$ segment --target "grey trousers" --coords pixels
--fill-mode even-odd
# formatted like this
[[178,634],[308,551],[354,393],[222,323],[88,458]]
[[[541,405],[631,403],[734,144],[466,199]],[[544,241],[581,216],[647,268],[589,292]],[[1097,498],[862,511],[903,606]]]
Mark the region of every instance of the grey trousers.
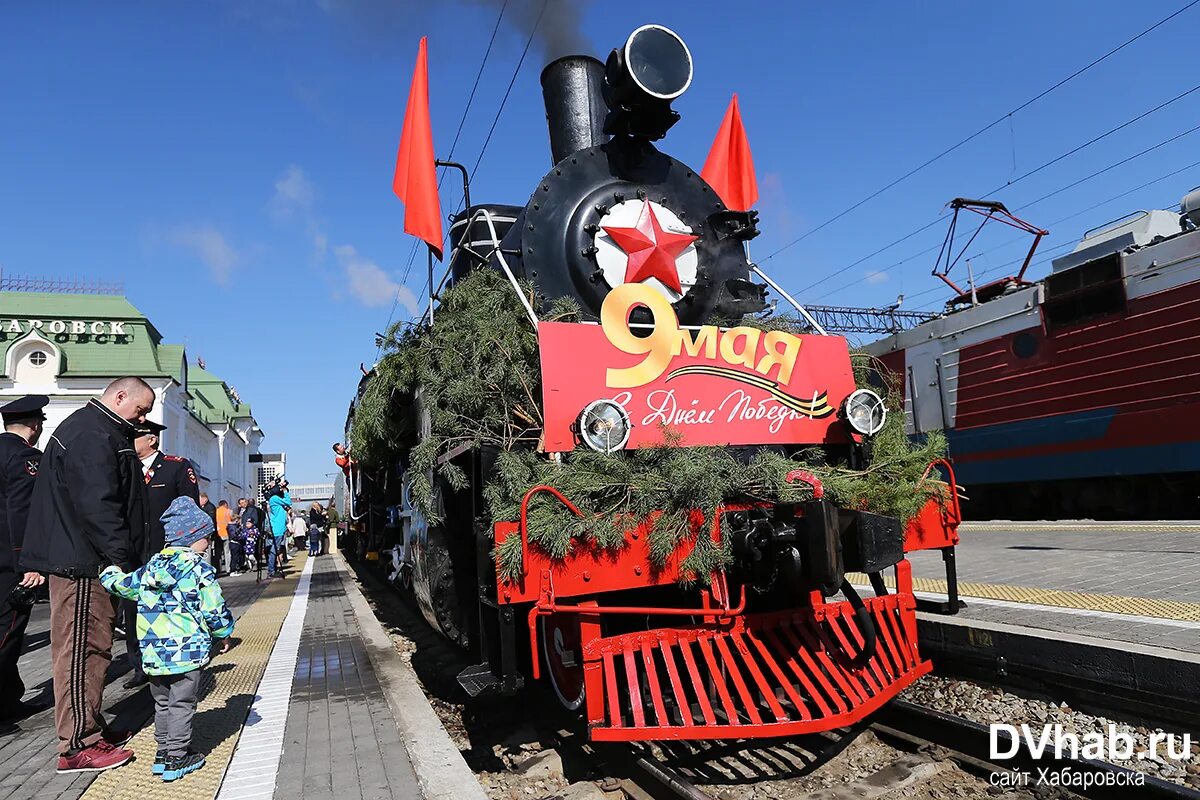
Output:
[[191,743],[193,718],[197,705],[203,670],[197,670],[175,675],[149,675],[150,690],[155,704],[155,729],[157,750],[167,752],[169,757],[180,757],[186,753]]

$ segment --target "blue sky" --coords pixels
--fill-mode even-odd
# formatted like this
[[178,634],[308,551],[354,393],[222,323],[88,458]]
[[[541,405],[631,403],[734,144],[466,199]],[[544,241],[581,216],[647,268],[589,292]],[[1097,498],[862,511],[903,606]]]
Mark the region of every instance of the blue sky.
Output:
[[[418,38],[429,35],[434,134],[440,157],[447,154],[500,6],[495,0],[428,3],[338,0],[221,2],[6,4],[0,38],[0,264],[13,273],[124,279],[129,297],[173,341],[182,341],[253,404],[270,450],[286,450],[292,479],[315,482],[333,470],[327,445],[339,436],[362,362],[370,366],[398,290],[397,315],[410,316],[423,285],[423,261],[401,286],[411,246],[389,185]],[[732,92],[738,92],[758,171],[762,233],[752,247],[763,258],[1185,4],[1172,2],[864,3],[737,3],[735,13],[715,2],[550,3],[552,20],[602,57],[640,23],[661,22],[683,34],[696,60],[696,80],[676,107],[684,116],[660,146],[699,169]],[[809,302],[879,306],[906,294],[905,308],[938,307],[947,297],[929,273],[934,254],[904,260],[940,242],[942,223],[850,269],[839,270],[938,217],[949,198],[985,193],[1195,85],[1194,48],[1199,5],[937,163],[764,263],[774,276]],[[1200,123],[1200,91],[992,196],[1052,231],[1043,247],[1069,247],[1084,230],[1138,208],[1170,206],[1200,180],[1198,166],[1058,224],[1059,220],[1200,160],[1195,133],[1032,206],[1025,204]],[[472,187],[477,200],[522,203],[550,164],[538,80],[546,49],[535,40]],[[518,60],[540,0],[511,0],[454,157],[473,165]],[[976,243],[975,270],[1000,274],[1025,243],[990,250],[1014,237],[1007,231]],[[443,211],[460,203],[453,176],[444,183]]]

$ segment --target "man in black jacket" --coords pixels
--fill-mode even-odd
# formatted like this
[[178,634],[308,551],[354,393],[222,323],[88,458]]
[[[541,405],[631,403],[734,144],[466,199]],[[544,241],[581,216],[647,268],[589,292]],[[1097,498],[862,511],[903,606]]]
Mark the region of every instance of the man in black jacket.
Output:
[[[165,534],[161,517],[176,497],[186,496],[199,503],[199,489],[195,471],[188,459],[163,453],[159,450],[160,434],[166,427],[156,422],[148,420],[135,426],[134,450],[140,461],[146,487],[149,534],[146,547],[137,556],[138,566],[146,565],[153,555],[165,547]],[[127,656],[131,667],[131,676],[123,687],[131,689],[149,683],[141,662],[141,655],[136,628],[137,602],[122,601]]]
[[43,409],[50,401],[46,395],[34,395],[13,400],[0,408],[5,431],[0,434],[0,718],[13,719],[25,717],[44,708],[21,702],[25,689],[17,664],[21,652],[32,603],[32,590],[46,581],[38,572],[19,571],[18,566],[32,492],[42,453],[35,447],[41,435],[45,418]]
[[151,387],[138,377],[125,377],[112,382],[98,401],[94,399],[68,417],[48,440],[34,488],[21,563],[22,569],[50,574],[51,651],[59,754],[57,772],[101,771],[126,763],[134,754],[121,746],[129,739],[108,731],[101,712],[105,674],[111,658],[115,605],[97,578],[101,567],[112,564],[131,572],[150,541],[143,470],[133,446],[134,424],[143,424],[156,399]]

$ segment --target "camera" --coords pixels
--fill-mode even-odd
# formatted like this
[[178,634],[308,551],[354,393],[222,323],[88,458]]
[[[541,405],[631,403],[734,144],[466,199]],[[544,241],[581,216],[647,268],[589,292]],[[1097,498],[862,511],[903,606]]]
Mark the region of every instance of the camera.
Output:
[[35,602],[36,590],[22,585],[17,585],[12,591],[7,599],[9,604],[13,609],[22,610],[32,608]]
[[281,496],[288,490],[288,483],[285,477],[280,476],[273,479],[264,486],[263,491],[263,497],[268,500],[274,496]]

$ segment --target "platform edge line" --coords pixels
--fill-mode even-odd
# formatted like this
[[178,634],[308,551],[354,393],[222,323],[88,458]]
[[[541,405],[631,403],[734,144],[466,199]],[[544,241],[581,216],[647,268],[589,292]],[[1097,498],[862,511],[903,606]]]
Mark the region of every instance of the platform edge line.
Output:
[[335,554],[338,573],[352,608],[370,660],[405,747],[424,798],[452,797],[456,800],[488,800],[488,796],[434,711],[412,668],[400,656],[339,553]]

